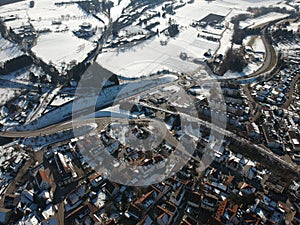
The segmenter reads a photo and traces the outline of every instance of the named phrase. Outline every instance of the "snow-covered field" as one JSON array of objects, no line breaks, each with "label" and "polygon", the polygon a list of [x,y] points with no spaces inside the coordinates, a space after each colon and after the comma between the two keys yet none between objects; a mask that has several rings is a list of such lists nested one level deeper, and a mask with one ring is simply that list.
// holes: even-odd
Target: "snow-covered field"
[{"label": "snow-covered field", "polygon": [[[36,45],[33,50],[37,55],[39,57],[47,63],[52,62],[57,67],[61,69],[62,65],[60,64],[67,64],[72,61],[81,62],[95,46],[94,42],[101,36],[105,24],[91,15],[84,12],[76,3],[72,4],[66,4],[59,6],[54,4],[61,1],[41,0],[35,2],[34,8],[29,8],[29,1],[24,1],[0,7],[0,14],[3,19],[14,18],[13,20],[5,22],[7,27],[18,32],[23,25],[33,24],[32,25],[36,33],[40,33]],[[89,24],[94,33],[88,40],[81,39],[75,36],[73,32],[80,30],[82,25]],[[0,40],[0,48],[1,46],[1,38]],[[5,54],[1,50],[1,54]],[[104,18],[103,14],[101,17]]]},{"label": "snow-covered field", "polygon": [[[115,73],[120,76],[128,78],[136,78],[149,75],[165,69],[172,71],[183,72],[190,72],[195,70],[200,66],[188,60],[184,61],[179,58],[180,53],[185,53],[192,59],[204,59],[204,53],[210,49],[213,54],[218,50],[218,54],[224,54],[230,46],[230,42],[232,35],[233,29],[228,23],[233,16],[242,13],[246,13],[247,7],[264,6],[278,2],[274,0],[265,1],[243,0],[238,0],[233,2],[218,0],[211,2],[197,0],[192,4],[187,4],[183,7],[176,10],[176,15],[169,15],[165,18],[159,17],[155,17],[153,22],[161,22],[155,29],[163,30],[167,28],[168,20],[174,20],[181,28],[180,34],[175,38],[167,38],[162,34],[133,47],[127,48],[126,47],[107,51],[102,54],[98,57],[97,62],[105,68]],[[210,13],[214,13],[225,17],[225,21],[223,22],[224,28],[220,30],[209,27],[198,30],[189,26],[193,21],[199,21]],[[274,17],[279,18],[286,16],[282,14],[271,14],[263,18],[259,18],[254,21],[247,21],[251,24],[256,24],[268,21]],[[220,43],[206,40],[206,39],[197,37],[198,33],[203,33],[220,38]],[[161,45],[161,41],[166,41],[167,45]],[[159,11],[161,7],[159,7],[153,10]],[[228,29],[224,29],[227,25]]]},{"label": "snow-covered field", "polygon": [[[96,59],[99,64],[117,74],[126,78],[136,78],[149,75],[165,69],[172,71],[183,72],[190,72],[196,70],[199,65],[191,62],[194,59],[204,59],[204,53],[210,50],[214,54],[218,49],[218,53],[224,54],[229,46],[232,33],[232,28],[229,23],[231,18],[236,15],[242,13],[246,13],[247,7],[255,7],[273,5],[283,6],[278,4],[278,0],[237,0],[233,2],[228,0],[217,0],[213,1],[195,0],[194,4],[187,4],[180,8],[176,9],[174,15],[167,14],[166,18],[160,17],[155,17],[152,22],[161,22],[155,29],[163,30],[168,27],[168,20],[176,21],[180,28],[180,34],[175,38],[169,38],[162,34],[156,36],[149,40],[139,43],[132,47],[122,47],[111,50],[107,50]],[[59,6],[53,4],[60,1],[40,0],[35,2],[34,8],[29,8],[29,0],[8,5],[6,5],[0,8],[0,13],[1,17],[6,18],[13,16],[17,19],[6,22],[7,26],[16,29],[30,21],[36,31],[49,30],[44,34],[40,34],[37,40],[37,44],[32,48],[33,52],[47,63],[51,63],[61,71],[66,67],[82,61],[95,46],[93,42],[100,37],[103,28],[108,21],[104,13],[96,14],[105,21],[104,23],[89,14],[86,14],[76,3]],[[206,16],[212,13],[223,16],[226,20],[221,24],[225,27],[221,29],[216,29],[209,26],[200,30],[190,27],[191,23],[201,20]],[[125,8],[130,4],[131,0],[113,0],[114,5],[110,13],[113,21],[117,20],[120,16],[125,14],[130,10]],[[271,13],[258,18],[245,21],[241,26],[256,26],[274,19],[286,17],[286,15],[278,13]],[[88,40],[80,39],[74,36],[73,31],[78,30],[83,23],[88,23],[95,31],[95,35]],[[220,43],[207,40],[198,36],[198,34],[206,34],[220,39]],[[178,57],[182,53],[187,53],[188,60],[183,60]],[[160,13],[162,6],[158,6],[152,10]],[[140,19],[146,17],[146,15],[140,15]],[[166,45],[162,45],[161,41],[166,42]],[[188,0],[183,0],[182,3],[186,3]],[[65,2],[73,2],[70,0],[66,0]],[[138,9],[142,12],[142,7]],[[142,28],[146,27],[143,23]]]},{"label": "snow-covered field", "polygon": [[47,63],[53,63],[56,67],[61,68],[66,66],[73,61],[78,62],[76,63],[83,61],[87,56],[87,54],[95,48],[95,44],[94,44],[83,39],[79,39],[69,33],[49,33],[51,34],[41,35],[38,37],[36,46],[33,47],[32,50],[38,57],[43,59]]},{"label": "snow-covered field", "polygon": [[213,42],[198,38],[197,37],[197,30],[189,28],[180,34],[178,38],[172,39],[163,47],[160,43],[161,37],[155,37],[129,49],[121,49],[109,51],[99,55],[97,62],[107,69],[121,76],[132,78],[136,78],[154,73],[166,69],[173,71],[184,72],[192,71],[198,68],[199,65],[186,61],[181,60],[179,56],[181,52],[187,53],[188,57],[203,58],[203,54],[209,49],[216,50],[218,47],[218,43]]},{"label": "snow-covered field", "polygon": [[262,37],[257,37],[254,42],[252,46],[254,52],[264,52],[266,51],[265,46],[262,39],[260,38]]},{"label": "snow-covered field", "polygon": [[0,7],[0,13],[1,17],[6,18],[10,16],[14,16],[18,19],[6,22],[9,27],[16,28],[21,26],[24,21],[30,20],[30,21],[37,30],[44,28],[56,28],[57,26],[52,26],[52,21],[61,21],[62,25],[66,25],[71,28],[77,27],[83,23],[83,22],[87,22],[94,26],[103,27],[104,25],[99,21],[91,15],[86,14],[76,3],[72,4],[67,4],[59,6],[55,5],[55,3],[60,2],[68,2],[69,1],[48,0],[43,0],[35,1],[35,4],[33,8],[29,8],[29,0],[23,1],[12,4],[7,5]]}]

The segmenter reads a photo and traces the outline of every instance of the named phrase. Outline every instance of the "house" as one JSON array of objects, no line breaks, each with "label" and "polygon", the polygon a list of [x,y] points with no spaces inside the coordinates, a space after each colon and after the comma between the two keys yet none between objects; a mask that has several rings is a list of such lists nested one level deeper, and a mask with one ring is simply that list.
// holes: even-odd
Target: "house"
[{"label": "house", "polygon": [[210,194],[206,194],[206,196],[205,194],[201,203],[201,208],[202,208],[208,211],[213,212],[215,211],[215,208],[217,204],[218,200],[219,199],[215,196]]},{"label": "house", "polygon": [[18,205],[20,202],[21,197],[20,194],[8,194],[10,195],[5,195],[4,200],[4,207],[8,209],[15,209]]},{"label": "house", "polygon": [[51,187],[51,183],[49,178],[45,172],[46,171],[39,169],[35,177],[36,182],[39,188],[39,189],[44,190],[49,189]]},{"label": "house", "polygon": [[117,193],[119,189],[118,185],[108,180],[105,181],[104,189],[105,193],[109,194],[111,196]]},{"label": "house", "polygon": [[58,171],[62,177],[63,179],[67,179],[72,177],[72,173],[70,168],[63,154],[59,152],[55,152],[54,155],[55,162],[57,167]]},{"label": "house", "polygon": [[161,211],[161,214],[157,217],[157,221],[158,225],[170,225],[172,221],[173,218],[173,214],[166,209],[162,207],[158,206],[158,207]]},{"label": "house", "polygon": [[280,148],[281,144],[281,141],[280,141],[278,136],[272,124],[268,123],[264,123],[262,126],[262,129],[267,146],[267,147],[272,148]]},{"label": "house", "polygon": [[288,132],[289,138],[293,148],[293,151],[297,151],[300,152],[300,135],[298,129],[297,131],[293,130],[289,130]]},{"label": "house", "polygon": [[44,190],[38,195],[39,199],[43,200],[47,203],[45,204],[48,204],[52,202],[51,198],[50,193],[48,190]]},{"label": "house", "polygon": [[201,195],[197,192],[190,192],[186,194],[187,196],[188,205],[192,206],[193,207],[199,208],[201,204]]},{"label": "house", "polygon": [[41,225],[59,225],[59,224],[56,218],[51,218],[46,220],[45,220],[41,222]]},{"label": "house", "polygon": [[140,221],[143,217],[142,218],[143,213],[143,210],[138,206],[134,203],[131,203],[127,211],[127,213],[130,217],[131,216]]},{"label": "house", "polygon": [[170,189],[170,187],[162,183],[158,183],[150,185],[151,188],[155,190],[158,194],[158,196],[159,198],[163,196],[164,194],[165,193],[169,191]]},{"label": "house", "polygon": [[212,225],[223,225],[231,223],[236,224],[240,223],[239,222],[238,218],[237,220],[238,205],[234,205],[231,209],[229,206],[228,200],[223,200],[225,201],[220,202],[220,204],[215,215],[209,220],[209,224]]},{"label": "house", "polygon": [[144,217],[141,221],[136,224],[138,225],[153,225],[154,224],[153,221],[149,215],[148,215],[144,216]]},{"label": "house", "polygon": [[9,224],[9,220],[10,220],[12,214],[12,210],[11,209],[1,208],[0,209],[0,224],[7,225],[5,224]]},{"label": "house", "polygon": [[232,183],[235,183],[235,176],[229,176],[225,182],[226,187],[227,185],[227,190],[229,188],[233,188],[234,184]]},{"label": "house", "polygon": [[131,203],[127,211],[126,210],[127,217],[131,217],[131,216],[141,222],[144,218],[145,219],[144,217],[156,201],[158,197],[158,193],[153,189],[152,190],[143,195],[133,203]]},{"label": "house", "polygon": [[156,200],[157,194],[155,190],[152,190],[150,191],[135,201],[135,204],[146,211],[154,204]]},{"label": "house", "polygon": [[96,188],[103,184],[104,183],[104,179],[100,173],[96,173],[90,177],[89,178],[90,184],[91,182],[92,187]]},{"label": "house", "polygon": [[270,223],[271,222],[275,225],[279,225],[283,223],[284,221],[285,216],[284,215],[283,213],[276,210],[272,215],[270,219]]},{"label": "house", "polygon": [[240,189],[242,193],[247,195],[252,194],[256,192],[256,188],[255,188],[249,184],[245,182],[244,182],[241,187]]},{"label": "house", "polygon": [[54,208],[52,204],[48,204],[50,205],[47,205],[45,209],[43,210],[42,215],[45,220],[46,220],[54,216],[55,212],[54,213]]},{"label": "house", "polygon": [[278,178],[273,178],[271,175],[266,181],[264,185],[265,185],[265,189],[266,188],[277,193],[282,194],[285,189],[286,183],[285,183],[281,180]]},{"label": "house", "polygon": [[240,167],[239,161],[241,160],[235,157],[231,157],[226,163],[226,166],[231,169],[235,171],[237,171]]},{"label": "house", "polygon": [[257,173],[256,168],[253,166],[251,165],[247,165],[242,169],[241,174],[248,179],[251,180],[255,177],[256,177]]},{"label": "house", "polygon": [[261,219],[259,218],[255,215],[253,215],[249,213],[248,213],[243,216],[244,224],[249,225],[257,225],[261,224]]},{"label": "house", "polygon": [[197,225],[199,224],[196,220],[192,218],[188,215],[184,215],[180,223],[180,225]]},{"label": "house", "polygon": [[300,213],[299,212],[295,214],[292,220],[292,224],[295,225],[299,225],[300,223]]},{"label": "house", "polygon": [[25,225],[29,224],[27,225],[39,224],[39,220],[38,220],[37,216],[34,215],[34,213],[30,213],[29,215],[24,216],[21,220],[16,223],[16,225],[20,225],[27,224]]},{"label": "house", "polygon": [[34,194],[33,190],[25,190],[27,189],[23,190],[23,191],[21,195],[21,202],[26,203],[24,204],[29,204],[33,202],[34,200]]},{"label": "house", "polygon": [[173,223],[176,219],[178,215],[177,212],[177,206],[174,204],[168,201],[162,204],[157,206],[155,213],[157,216],[157,223],[160,225],[166,225],[173,224]]},{"label": "house", "polygon": [[185,192],[185,188],[183,183],[180,183],[180,185],[176,191],[174,192],[172,192],[170,199],[170,201],[176,205],[177,206],[179,206],[181,203],[183,199]]},{"label": "house", "polygon": [[101,220],[94,214],[98,209],[91,204],[89,203],[85,203],[87,204],[82,205],[78,208],[69,213],[65,218],[65,224],[96,224],[101,222]]},{"label": "house", "polygon": [[81,200],[85,195],[86,194],[85,191],[82,186],[79,186],[77,187],[72,191],[68,194],[67,199],[68,204],[72,205],[71,206],[75,204]]},{"label": "house", "polygon": [[253,122],[249,124],[246,124],[246,127],[248,135],[251,138],[259,138],[260,136],[260,131],[258,125]]}]

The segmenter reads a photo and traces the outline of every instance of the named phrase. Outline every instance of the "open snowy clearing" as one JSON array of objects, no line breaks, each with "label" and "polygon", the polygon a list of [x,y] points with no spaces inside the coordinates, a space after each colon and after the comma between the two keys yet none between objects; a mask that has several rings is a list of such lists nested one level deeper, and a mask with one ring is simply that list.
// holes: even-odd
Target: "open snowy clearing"
[{"label": "open snowy clearing", "polygon": [[138,45],[127,49],[121,49],[103,53],[98,57],[97,62],[105,68],[118,75],[130,78],[137,78],[143,76],[147,76],[150,74],[167,69],[172,71],[185,72],[193,71],[199,67],[199,65],[188,61],[184,61],[179,58],[180,53],[186,53],[188,57],[199,58],[203,58],[203,54],[209,49],[215,51],[218,47],[218,43],[205,40],[206,39],[197,38],[197,31],[189,27],[188,29],[180,33],[180,35],[175,39],[170,39],[168,43],[164,46],[160,44],[161,38],[157,36]]},{"label": "open snowy clearing", "polygon": [[261,36],[250,36],[246,37],[243,41],[243,44],[246,46],[250,46],[252,48],[253,52],[264,53],[266,50],[262,39]]},{"label": "open snowy clearing", "polygon": [[32,50],[37,56],[42,59],[47,63],[53,63],[57,67],[62,68],[68,64],[73,61],[80,62],[84,60],[87,56],[87,54],[95,48],[95,44],[93,44],[83,39],[79,39],[69,33],[50,33],[52,34],[42,35],[38,37],[36,46],[33,47]]},{"label": "open snowy clearing", "polygon": [[[29,8],[29,1],[18,2],[14,4],[6,5],[0,8],[0,14],[2,18],[7,19],[6,26],[18,32],[22,26],[32,24],[35,32],[40,33],[37,41],[37,45],[33,48],[33,52],[37,53],[37,56],[44,60],[47,63],[52,62],[59,68],[64,61],[67,65],[70,61],[75,60],[80,63],[94,47],[94,43],[101,35],[105,24],[91,15],[84,12],[76,3],[72,4],[67,4],[60,6],[54,4],[60,1],[39,0],[35,2],[34,8]],[[78,38],[73,35],[73,32],[80,30],[82,25],[89,25],[94,34],[87,41]]]}]

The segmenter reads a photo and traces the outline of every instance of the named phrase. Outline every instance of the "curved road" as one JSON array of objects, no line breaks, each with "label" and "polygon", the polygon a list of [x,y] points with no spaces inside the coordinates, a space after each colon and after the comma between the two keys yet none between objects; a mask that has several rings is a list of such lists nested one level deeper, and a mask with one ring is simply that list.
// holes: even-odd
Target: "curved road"
[{"label": "curved road", "polygon": [[[61,123],[44,128],[36,130],[30,131],[14,131],[0,132],[0,136],[4,137],[15,138],[35,137],[38,136],[55,134],[55,133],[72,129],[78,127],[96,123],[98,125],[97,129],[102,129],[112,121],[120,122],[124,121],[129,122],[127,121],[131,119],[117,118],[113,119],[110,117],[104,117],[100,118],[94,118],[77,121],[76,122],[70,121]],[[264,156],[269,158],[280,164],[285,167],[290,169],[298,174],[300,174],[299,168],[298,168],[282,159],[274,154],[257,145],[252,144],[251,142],[243,138],[238,136],[232,132],[210,123],[199,118],[194,117],[184,113],[180,113],[180,116],[188,118],[191,122],[196,122],[216,131],[227,137],[229,137],[242,144],[246,144],[251,145],[259,152]],[[170,131],[166,127],[164,123],[156,119],[150,119],[133,119],[130,121],[141,122],[152,122],[158,126],[161,131],[165,134],[165,139],[177,149],[185,155],[191,157],[199,162],[199,159],[195,158],[189,153],[186,150],[178,140],[174,138]],[[156,110],[162,110],[164,109],[157,108],[155,107]],[[175,114],[177,112],[172,112]]]},{"label": "curved road", "polygon": [[151,122],[151,125],[156,126],[157,130],[159,130],[163,137],[167,142],[173,146],[182,153],[182,154],[200,162],[200,160],[190,154],[180,142],[175,138],[173,136],[167,128],[165,124],[159,120],[153,119],[131,119],[117,118],[113,119],[110,117],[104,117],[100,118],[94,118],[77,121],[75,122],[71,121],[65,122],[40,129],[31,131],[14,131],[0,132],[0,137],[17,138],[24,138],[42,136],[49,135],[64,131],[70,130],[74,128],[78,127],[91,125],[97,123],[97,129],[103,129],[111,122],[124,122],[128,123],[128,121],[133,121],[136,123],[140,123]]},{"label": "curved road", "polygon": [[[271,44],[269,40],[268,33],[268,25],[261,31],[263,31],[262,40],[266,51],[264,61],[262,66],[256,71],[251,74],[241,77],[235,78],[217,79],[218,82],[230,82],[242,84],[245,80],[252,78],[258,77],[263,74],[269,71],[270,71],[276,66],[277,62],[277,56],[274,48]],[[209,80],[204,80],[203,83],[211,83],[216,81],[216,79],[207,79]]]}]

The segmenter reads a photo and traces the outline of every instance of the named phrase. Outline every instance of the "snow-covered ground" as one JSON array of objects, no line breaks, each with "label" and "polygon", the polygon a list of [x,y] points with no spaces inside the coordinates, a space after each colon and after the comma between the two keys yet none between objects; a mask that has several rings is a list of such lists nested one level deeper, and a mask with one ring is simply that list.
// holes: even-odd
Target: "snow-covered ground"
[{"label": "snow-covered ground", "polygon": [[197,69],[199,65],[186,61],[181,60],[179,56],[181,52],[187,53],[188,57],[203,58],[203,54],[209,49],[215,51],[218,47],[218,43],[209,41],[203,39],[197,38],[197,31],[190,27],[184,31],[175,39],[170,39],[167,45],[162,46],[160,42],[162,38],[158,37],[155,37],[136,46],[126,49],[118,49],[103,53],[97,59],[97,61],[100,65],[118,75],[130,78],[136,78],[158,72],[167,69],[172,71],[187,72]]},{"label": "snow-covered ground", "polygon": [[114,6],[111,10],[111,17],[113,21],[117,20],[122,14],[123,9],[127,7],[130,4],[131,0],[112,0],[113,4],[114,2]]},{"label": "snow-covered ground", "polygon": [[74,100],[74,97],[70,96],[63,96],[57,95],[53,100],[50,105],[53,106],[61,106],[69,102]]},{"label": "snow-covered ground", "polygon": [[[58,0],[54,1],[44,0],[35,1],[34,8],[29,8],[29,1],[23,1],[8,5],[2,6],[0,9],[0,13],[1,17],[6,18],[10,16],[14,16],[18,19],[6,22],[8,26],[12,28],[12,29],[20,27],[24,21],[28,21],[29,18],[31,23],[32,23],[36,30],[41,30],[47,28],[49,28],[54,31],[60,26],[66,26],[70,28],[78,28],[82,23],[87,22],[93,26],[104,27],[103,23],[99,21],[91,15],[86,14],[76,3],[72,4],[67,4],[58,6],[54,4],[56,3],[63,2]],[[60,21],[61,25],[53,25],[52,22],[55,21]],[[64,3],[69,2],[67,1],[63,1]]]},{"label": "snow-covered ground", "polygon": [[[95,107],[99,108],[113,103],[117,100],[121,100],[143,92],[155,87],[176,81],[178,77],[174,75],[166,75],[151,79],[146,79],[139,82],[135,82],[103,89],[97,99],[95,99]],[[23,130],[28,130],[37,129],[57,123],[63,120],[72,116],[72,112],[75,114],[79,112],[85,112],[87,108],[91,108],[91,99],[80,96],[83,98],[78,98],[75,103],[74,108],[72,102],[68,103],[63,106],[49,112],[38,119],[27,125],[22,127],[18,127],[18,129]],[[94,115],[83,115],[90,117],[96,116]],[[92,92],[85,94],[92,94]],[[109,116],[108,114],[105,116]]]},{"label": "snow-covered ground", "polygon": [[228,51],[227,50],[231,48],[231,43],[233,32],[233,28],[231,26],[227,28],[224,32],[220,41],[220,47],[217,51],[217,55],[218,54],[226,55],[224,54]]},{"label": "snow-covered ground", "polygon": [[254,42],[252,46],[254,52],[264,52],[266,51],[265,46],[261,37],[257,37]]},{"label": "snow-covered ground", "polygon": [[[250,74],[256,71],[261,65],[262,64],[249,63],[247,67],[246,66],[242,72],[233,72],[229,71],[225,73],[222,77],[223,78],[225,79],[230,78],[236,78],[245,76]],[[214,77],[217,78],[221,78],[217,76],[216,76]]]},{"label": "snow-covered ground", "polygon": [[[165,69],[172,71],[183,72],[190,72],[197,69],[198,65],[188,60],[184,61],[179,58],[180,53],[186,53],[189,58],[204,60],[204,53],[210,49],[213,54],[217,49],[219,54],[224,54],[230,46],[233,30],[230,21],[233,16],[242,13],[249,13],[245,11],[248,7],[256,7],[270,5],[279,1],[271,0],[267,1],[239,0],[233,2],[218,0],[211,2],[196,0],[193,4],[187,4],[183,7],[176,10],[176,14],[167,16],[166,18],[160,17],[156,17],[147,24],[157,22],[161,23],[153,29],[161,31],[167,28],[169,20],[175,21],[181,29],[180,34],[175,38],[167,38],[162,34],[144,42],[127,48],[125,47],[106,51],[98,57],[97,62],[105,68],[115,73],[120,76],[128,78],[136,78],[149,75]],[[196,29],[189,26],[194,22],[200,20],[212,13],[217,14],[225,17],[224,25],[224,29],[216,29],[209,26],[203,29]],[[279,14],[269,14],[265,17],[259,18],[255,20],[247,21],[247,25],[263,23],[273,19],[285,17],[287,15]],[[213,36],[220,39],[220,44],[217,42],[213,42],[197,36],[198,34],[202,35]],[[152,11],[140,16],[145,20]],[[153,10],[160,13],[161,5]],[[162,45],[160,41],[166,41],[166,45]],[[145,25],[140,26],[145,27]]]},{"label": "snow-covered ground", "polygon": [[5,103],[18,96],[22,93],[22,90],[21,89],[7,88],[0,88],[0,106],[3,106]]},{"label": "snow-covered ground", "polygon": [[291,31],[296,32],[300,30],[300,22],[294,22],[292,23],[288,26],[287,27],[288,30],[293,30]]},{"label": "snow-covered ground", "polygon": [[262,16],[255,18],[245,20],[240,22],[240,28],[243,29],[247,27],[252,28],[259,26],[274,20],[286,18],[288,15],[289,14],[285,14],[273,12]]},{"label": "snow-covered ground", "polygon": [[247,37],[243,40],[243,44],[246,46],[250,46],[252,48],[253,52],[259,52],[264,53],[265,51],[265,47],[262,39],[261,36],[249,36]]},{"label": "snow-covered ground", "polygon": [[[94,41],[98,40],[102,33],[105,24],[91,15],[84,12],[76,3],[60,5],[55,5],[58,1],[40,0],[35,2],[34,8],[29,8],[29,1],[18,2],[14,4],[6,5],[0,8],[0,14],[4,19],[15,18],[15,19],[5,22],[7,27],[17,31],[24,25],[31,24],[36,32],[40,33],[37,41],[37,45],[33,47],[33,52],[47,63],[52,62],[58,69],[62,68],[62,63],[68,64],[72,61],[81,62],[95,46]],[[90,28],[95,34],[85,40],[74,36],[73,32],[80,30],[82,25],[89,24]],[[0,38],[0,47],[2,47],[1,40]],[[100,18],[105,18],[102,14]],[[0,54],[5,54],[2,50]]]},{"label": "snow-covered ground", "polygon": [[[245,76],[250,74],[256,71],[262,64],[263,59],[265,51],[265,47],[262,39],[261,36],[248,36],[243,40],[243,44],[244,46],[248,46],[253,50],[247,54],[249,58],[251,54],[251,57],[255,57],[258,61],[256,62],[252,60],[249,61],[248,66],[244,68],[245,69],[241,72],[233,72],[229,71],[225,73],[222,77],[223,78],[227,79],[228,78],[235,78]],[[220,78],[220,77],[214,76],[216,78]],[[237,46],[235,47],[239,47],[241,46]]]},{"label": "snow-covered ground", "polygon": [[[151,22],[161,22],[157,27],[161,31],[168,27],[168,21],[171,20],[180,26],[180,34],[175,38],[169,38],[162,34],[153,38],[130,47],[122,47],[115,49],[106,51],[97,58],[99,64],[117,74],[126,78],[136,78],[156,73],[165,69],[178,72],[190,72],[198,69],[198,64],[192,63],[193,59],[203,60],[203,54],[209,50],[213,53],[217,52],[223,55],[230,46],[230,41],[232,34],[232,27],[229,23],[231,18],[236,15],[242,13],[246,13],[247,7],[256,7],[272,5],[284,6],[276,0],[237,0],[233,2],[228,0],[218,0],[212,1],[195,0],[194,4],[186,4],[182,7],[177,9],[174,15],[167,14],[166,18],[160,17],[155,17]],[[20,2],[13,4],[4,6],[0,8],[1,17],[7,18],[14,15],[16,19],[5,23],[10,27],[15,29],[25,24],[29,18],[36,31],[47,30],[51,33],[40,34],[37,40],[37,44],[32,48],[33,52],[47,63],[51,63],[61,71],[68,66],[71,66],[85,59],[87,55],[96,45],[92,42],[100,37],[103,28],[108,21],[104,13],[96,14],[105,21],[104,23],[97,19],[91,15],[85,13],[76,3],[59,6],[53,4],[59,1],[40,0],[35,3],[34,8],[29,8],[29,1]],[[226,17],[222,24],[225,28],[217,29],[209,26],[197,30],[189,25],[204,18],[211,13]],[[134,12],[130,12],[130,8],[125,8],[130,4],[131,0],[113,0],[114,5],[110,13],[113,21],[117,20],[120,16],[129,13],[136,13],[143,11],[143,6]],[[267,15],[241,22],[242,27],[251,26],[255,26],[278,18],[282,18],[287,15],[274,12]],[[73,35],[73,31],[78,30],[83,23],[90,24],[95,30],[96,34],[90,40],[79,39]],[[220,39],[220,43],[207,40],[198,36],[198,34],[206,34]],[[147,12],[139,18],[147,18],[147,14],[158,12],[162,12],[162,6],[158,6],[152,10]],[[124,28],[122,32],[130,31],[142,29],[136,26],[134,27]],[[189,60],[181,60],[178,56],[182,53],[186,53]],[[128,37],[128,40],[134,40],[135,37]],[[188,0],[183,0],[182,3],[186,3]],[[138,20],[134,24],[138,24]],[[147,25],[143,24],[143,28]],[[162,44],[162,40],[166,45]]]},{"label": "snow-covered ground", "polygon": [[47,63],[52,63],[55,67],[60,68],[66,67],[69,63],[73,62],[77,62],[77,63],[82,61],[86,58],[88,53],[92,51],[96,45],[83,39],[79,39],[70,33],[51,33],[49,34],[41,35],[38,37],[36,46],[33,47],[32,50],[37,56],[42,59]]},{"label": "snow-covered ground", "polygon": [[295,49],[300,48],[300,43],[281,43],[277,44],[278,49],[288,51],[291,49]]},{"label": "snow-covered ground", "polygon": [[15,58],[24,54],[17,45],[3,38],[0,33],[0,66],[2,62],[3,63],[4,63],[9,60]]}]

